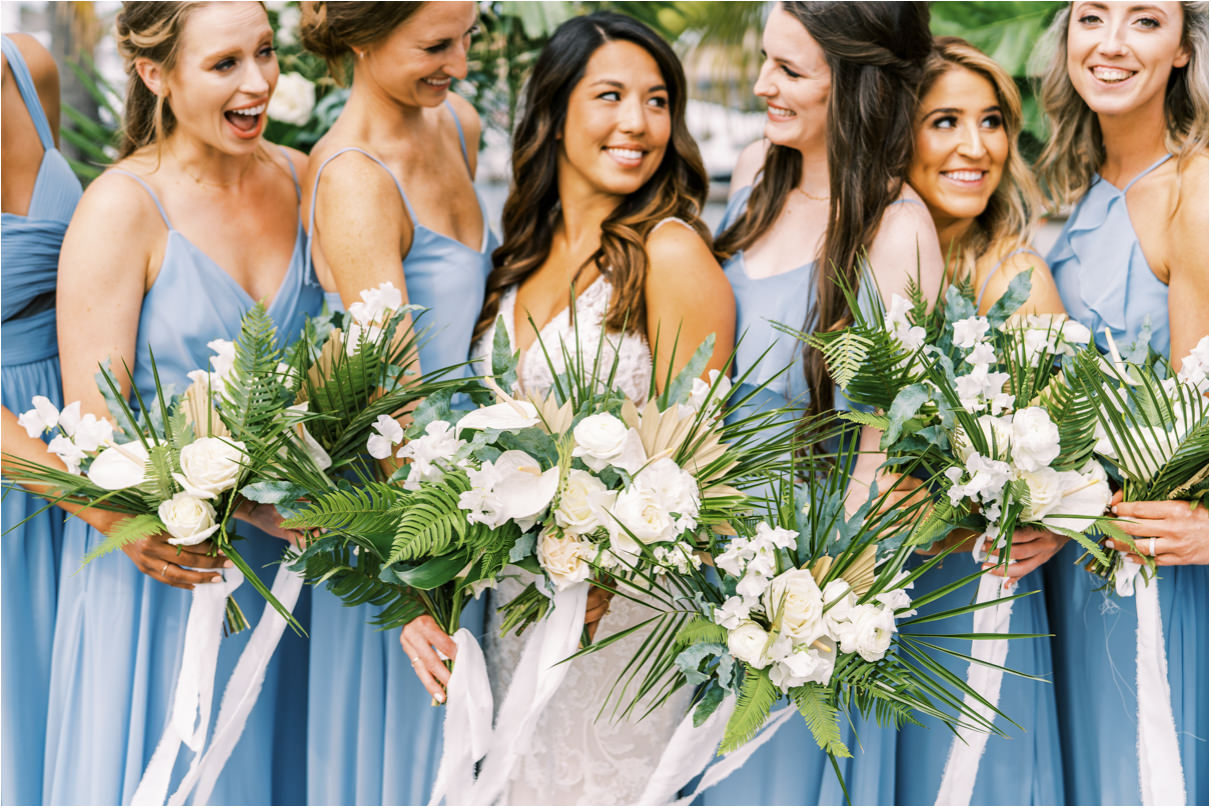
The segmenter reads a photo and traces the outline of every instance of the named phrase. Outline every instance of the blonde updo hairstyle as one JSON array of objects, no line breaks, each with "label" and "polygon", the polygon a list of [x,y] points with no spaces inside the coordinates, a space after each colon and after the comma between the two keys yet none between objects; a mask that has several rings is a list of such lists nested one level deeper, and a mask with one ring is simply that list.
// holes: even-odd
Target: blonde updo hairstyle
[{"label": "blonde updo hairstyle", "polygon": [[[1046,36],[1047,50],[1053,55],[1042,76],[1041,101],[1050,129],[1049,141],[1039,160],[1039,174],[1046,186],[1051,201],[1057,208],[1073,203],[1083,195],[1107,157],[1097,116],[1078,94],[1068,74],[1067,34],[1073,9],[1070,4],[1058,13]],[[1185,66],[1172,69],[1166,90],[1164,104],[1167,151],[1177,155],[1179,178],[1185,162],[1193,155],[1206,152],[1208,145],[1208,2],[1182,2],[1182,43],[1191,57]]]},{"label": "blonde updo hairstyle", "polygon": [[425,2],[372,2],[316,0],[302,3],[302,16],[300,28],[301,42],[304,48],[326,60],[331,76],[341,85],[346,84],[349,60],[356,48],[366,47],[386,36],[423,6]]},{"label": "blonde updo hairstyle", "polygon": [[984,210],[962,236],[958,255],[947,256],[953,278],[972,277],[976,262],[992,247],[1007,251],[1030,243],[1034,226],[1042,207],[1042,195],[1019,149],[1019,139],[1023,124],[1021,97],[1014,80],[1001,65],[959,37],[936,37],[926,62],[918,96],[918,106],[941,76],[953,70],[966,69],[987,80],[992,87],[999,106],[1008,143],[1008,156],[1000,183],[991,196]]},{"label": "blonde updo hairstyle", "polygon": [[136,65],[137,60],[145,58],[159,64],[166,75],[176,67],[184,27],[191,12],[205,2],[160,2],[144,0],[139,2],[124,2],[115,22],[115,37],[128,77],[119,157],[124,158],[147,145],[162,143],[174,130],[176,123],[169,99],[150,90],[139,75]]}]

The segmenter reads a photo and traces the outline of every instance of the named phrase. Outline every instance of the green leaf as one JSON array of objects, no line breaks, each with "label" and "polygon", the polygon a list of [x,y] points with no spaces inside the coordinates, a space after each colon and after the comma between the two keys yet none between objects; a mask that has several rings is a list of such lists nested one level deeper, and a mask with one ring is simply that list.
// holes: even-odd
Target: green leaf
[{"label": "green leaf", "polygon": [[913,384],[902,389],[896,396],[888,413],[889,424],[887,430],[881,440],[881,447],[890,447],[898,440],[907,422],[918,413],[922,405],[926,403],[931,397],[931,390],[926,384]]},{"label": "green leaf", "polygon": [[851,757],[850,751],[842,741],[838,719],[838,711],[830,700],[831,692],[826,688],[816,684],[807,684],[791,690],[791,694],[797,707],[818,745],[827,754],[842,757]]},{"label": "green leaf", "polygon": [[384,567],[380,578],[389,581],[395,581],[420,590],[431,590],[450,582],[468,565],[470,559],[466,553],[429,559],[416,565],[398,564]]},{"label": "green leaf", "polygon": [[720,748],[720,753],[724,754],[738,748],[751,740],[766,722],[773,706],[780,696],[780,692],[770,679],[766,671],[754,669],[746,666],[745,676],[734,711],[728,722]]},{"label": "green leaf", "polygon": [[81,567],[113,551],[118,550],[129,544],[165,531],[164,523],[155,515],[145,513],[132,516],[118,522],[101,543],[88,552],[81,561]]},{"label": "green leaf", "polygon": [[291,502],[307,496],[307,490],[291,482],[274,480],[256,482],[246,485],[240,490],[240,494],[248,500],[264,504],[275,504]]},{"label": "green leaf", "polygon": [[1012,278],[1005,293],[996,302],[991,308],[986,316],[992,329],[1000,328],[1008,317],[1020,309],[1030,296],[1032,268],[1028,268]]},{"label": "green leaf", "polygon": [[698,347],[687,364],[670,384],[666,387],[664,395],[664,403],[665,409],[674,404],[687,402],[695,380],[702,376],[714,351],[715,341],[714,333],[708,335]]}]

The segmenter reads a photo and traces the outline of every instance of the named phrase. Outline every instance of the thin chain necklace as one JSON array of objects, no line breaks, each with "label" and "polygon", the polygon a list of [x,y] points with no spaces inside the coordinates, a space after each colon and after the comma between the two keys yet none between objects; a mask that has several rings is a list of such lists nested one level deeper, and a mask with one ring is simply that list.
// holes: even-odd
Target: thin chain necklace
[{"label": "thin chain necklace", "polygon": [[188,169],[185,163],[173,153],[173,157],[177,159],[178,165],[183,172],[198,185],[208,187],[224,189],[228,189],[236,186],[240,184],[251,167],[253,161],[250,160],[244,167],[237,178],[227,183],[222,183],[206,180],[196,175]]},{"label": "thin chain necklace", "polygon": [[809,193],[798,186],[794,186],[793,190],[801,194],[808,199],[812,201],[828,201],[831,195],[827,194],[821,196],[816,196]]}]

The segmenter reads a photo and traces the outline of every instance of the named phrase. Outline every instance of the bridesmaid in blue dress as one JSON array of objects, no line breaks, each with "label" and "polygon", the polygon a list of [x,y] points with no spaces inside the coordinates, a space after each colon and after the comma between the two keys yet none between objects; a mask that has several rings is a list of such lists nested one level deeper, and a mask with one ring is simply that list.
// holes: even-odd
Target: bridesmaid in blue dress
[{"label": "bridesmaid in blue dress", "polygon": [[[2,252],[2,383],[5,452],[26,438],[16,423],[16,415],[30,408],[33,395],[47,396],[57,407],[62,405],[55,327],[54,291],[59,251],[66,228],[83,189],[56,145],[59,106],[57,69],[49,53],[30,36],[3,37],[3,212],[0,218],[0,248]],[[3,615],[0,679],[0,704],[5,715],[0,743],[0,803],[33,804],[42,803],[42,776],[51,652],[56,607],[58,570],[64,515],[54,510],[29,518],[47,504],[42,500],[6,487],[3,499],[0,571]],[[32,460],[44,463],[53,459],[38,442]]]},{"label": "bridesmaid in blue dress", "polygon": [[[477,19],[474,3],[391,4],[351,2],[315,4],[307,9],[302,26],[304,46],[336,65],[353,56],[351,96],[337,121],[312,152],[308,177],[310,253],[331,308],[338,310],[358,300],[360,291],[388,281],[404,292],[405,302],[427,307],[418,320],[421,370],[430,371],[466,362],[495,245],[484,208],[473,186],[480,122],[471,104],[448,91],[452,81],[467,76],[466,52]],[[374,606],[347,607],[325,589],[315,590],[311,634],[307,799],[310,804],[424,804],[428,799],[441,754],[443,710],[433,708],[426,685],[438,693],[449,675],[433,648],[454,657],[454,645],[427,616],[411,623],[400,636],[379,630],[369,623],[378,611]],[[482,603],[472,603],[463,618],[477,635],[482,629]]]},{"label": "bridesmaid in blue dress", "polygon": [[[838,327],[847,312],[833,273],[818,272],[820,266],[839,266],[851,286],[875,280],[887,294],[904,289],[910,267],[901,259],[919,252],[921,284],[930,296],[942,285],[943,265],[932,221],[915,193],[904,182],[911,151],[911,120],[914,93],[929,46],[928,13],[923,4],[823,4],[783,2],[772,9],[762,37],[766,58],[753,91],[769,106],[764,139],[743,151],[732,177],[732,194],[716,246],[728,259],[723,267],[735,293],[739,344],[735,375],[751,370],[753,383],[774,378],[760,408],[790,406],[810,412],[845,404],[843,397],[828,384],[818,354],[801,361],[803,344],[772,326],[777,322],[809,330]],[[802,721],[793,719],[738,772],[703,794],[703,804],[834,804],[846,801],[831,765]],[[894,793],[895,731],[854,713],[855,736],[844,723],[845,739],[854,757],[838,761],[853,803],[891,803]],[[856,477],[870,482],[879,463],[876,455],[861,458]],[[877,93],[887,114],[872,117],[861,112],[873,101],[865,93]],[[877,448],[878,433],[862,434],[863,448]],[[858,263],[863,249],[870,258]]]},{"label": "bridesmaid in blue dress", "polygon": [[[189,371],[209,366],[209,340],[236,338],[242,317],[258,300],[266,303],[283,342],[301,330],[303,318],[321,307],[321,291],[308,274],[296,171],[306,166],[304,156],[264,143],[265,108],[279,77],[272,32],[260,3],[202,4],[126,3],[117,18],[118,39],[130,74],[121,160],[88,188],[66,234],[60,263],[58,323],[65,396],[100,416],[108,411],[93,379],[99,362],[133,367],[133,386],[145,397],[154,396],[150,359],[153,352],[162,383],[183,392]],[[224,559],[207,557],[205,545],[179,551],[158,536],[124,547],[133,564],[114,553],[76,572],[82,556],[104,539],[100,533],[73,519],[65,533],[60,602],[53,654],[44,800],[49,803],[129,803],[165,726],[180,665],[192,585],[215,580]],[[305,800],[306,645],[288,630],[269,665],[260,698],[210,799],[215,804],[299,804]],[[271,574],[285,547],[278,538],[241,527],[242,551],[253,568]],[[251,631],[222,639],[216,684],[226,683]],[[245,613],[255,621],[265,603],[247,584],[235,593]],[[172,781],[174,789],[189,760],[182,754]],[[295,612],[306,626],[306,600]]]},{"label": "bridesmaid in blue dress", "polygon": [[[1208,330],[1207,64],[1207,12],[1205,3],[1161,3],[1139,6],[1077,2],[1056,18],[1056,53],[1045,75],[1043,101],[1053,133],[1041,160],[1042,175],[1057,204],[1076,204],[1048,259],[1067,311],[1092,329],[1101,349],[1108,349],[1107,330],[1121,351],[1143,340],[1178,364]],[[1137,805],[1141,800],[1136,748],[1137,714],[1135,663],[1136,610],[1133,603],[1094,591],[1097,582],[1077,563],[1081,548],[1069,545],[1046,569],[1067,802]],[[1116,512],[1135,521],[1122,526],[1142,538],[1154,538],[1170,692],[1189,804],[1208,802],[1208,510],[1175,503],[1123,503]]]},{"label": "bridesmaid in blue dress", "polygon": [[[1064,313],[1048,268],[1029,243],[1041,196],[1016,147],[1022,124],[1020,95],[1011,77],[994,61],[959,38],[937,38],[921,86],[915,120],[915,149],[908,179],[927,205],[936,225],[943,255],[949,256],[948,274],[953,281],[968,280],[977,291],[979,312],[986,314],[1019,272],[1031,271],[1031,295],[1021,309],[1026,313]],[[1059,735],[1054,691],[1050,684],[1007,674],[1002,679],[998,707],[1023,729],[999,722],[1008,737],[989,736],[979,765],[970,804],[1052,805],[1063,802],[1063,781],[1058,767]],[[931,804],[937,799],[946,762],[956,736],[940,721],[922,716],[922,725],[906,725],[899,734],[895,795],[897,804]],[[1019,593],[1042,589],[1042,572],[1036,568],[1056,553],[1064,540],[1048,531],[1021,529],[1014,534],[1011,565],[990,571],[1017,580]],[[916,592],[931,592],[975,571],[969,535],[955,537],[957,548],[916,582]],[[1049,676],[1053,670],[1049,637],[1010,641],[1005,667],[1032,675]],[[1044,598],[1038,594],[1015,601],[1009,632],[1046,635],[1049,631]],[[977,588],[975,583],[950,593],[926,607],[933,614],[973,603]],[[971,632],[971,614],[931,622],[928,632],[941,634]],[[959,678],[967,677],[969,663],[950,654],[929,653]],[[957,653],[972,654],[971,641],[935,641]]]}]

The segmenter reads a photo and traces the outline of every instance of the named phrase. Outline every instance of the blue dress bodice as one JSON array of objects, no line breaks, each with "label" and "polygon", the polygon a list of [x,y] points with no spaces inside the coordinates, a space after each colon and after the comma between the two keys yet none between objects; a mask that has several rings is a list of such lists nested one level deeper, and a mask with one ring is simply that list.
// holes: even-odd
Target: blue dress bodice
[{"label": "blue dress bodice", "polygon": [[1158,278],[1148,265],[1131,222],[1125,196],[1135,182],[1172,157],[1168,155],[1130,181],[1122,190],[1100,176],[1096,177],[1086,194],[1076,205],[1047,257],[1061,298],[1069,315],[1090,327],[1101,351],[1109,349],[1104,330],[1108,328],[1120,351],[1125,351],[1148,329],[1150,345],[1159,353],[1167,356],[1169,352],[1168,286]]}]

